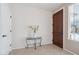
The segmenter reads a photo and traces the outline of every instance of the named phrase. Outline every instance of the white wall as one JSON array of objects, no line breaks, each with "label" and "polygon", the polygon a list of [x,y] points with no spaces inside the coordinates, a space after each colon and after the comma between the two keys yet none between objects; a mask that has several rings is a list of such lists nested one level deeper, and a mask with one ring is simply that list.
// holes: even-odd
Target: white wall
[{"label": "white wall", "polygon": [[32,7],[30,7],[23,5],[17,4],[12,5],[11,7],[13,14],[14,19],[13,20],[13,33],[12,31],[13,35],[12,33],[13,38],[12,36],[13,40],[12,45],[13,49],[18,48],[24,48],[25,46],[25,39],[27,35],[26,36],[28,26],[31,25],[39,25],[39,29],[38,33],[41,37],[42,35],[42,45],[45,44],[52,44],[52,12],[41,9],[36,8]]},{"label": "white wall", "polygon": [[1,24],[1,3],[0,5],[0,54],[1,52],[1,43],[2,45],[1,41],[2,37],[1,36],[1,27],[2,29]]}]

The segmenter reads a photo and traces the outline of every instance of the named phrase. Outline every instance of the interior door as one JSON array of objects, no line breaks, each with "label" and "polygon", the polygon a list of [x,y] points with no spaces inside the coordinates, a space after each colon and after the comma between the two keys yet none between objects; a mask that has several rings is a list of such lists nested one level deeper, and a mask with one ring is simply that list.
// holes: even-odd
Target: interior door
[{"label": "interior door", "polygon": [[1,14],[0,23],[0,54],[8,54],[9,53],[11,49],[10,45],[11,43],[10,44],[11,38],[11,31],[10,33],[11,26],[10,28],[11,24],[11,23],[10,19],[11,21],[10,14],[11,16],[10,10],[8,4],[6,4],[2,3],[1,5],[0,3],[0,16]]},{"label": "interior door", "polygon": [[54,44],[62,48],[63,48],[63,9],[59,11],[53,15],[53,44]]}]

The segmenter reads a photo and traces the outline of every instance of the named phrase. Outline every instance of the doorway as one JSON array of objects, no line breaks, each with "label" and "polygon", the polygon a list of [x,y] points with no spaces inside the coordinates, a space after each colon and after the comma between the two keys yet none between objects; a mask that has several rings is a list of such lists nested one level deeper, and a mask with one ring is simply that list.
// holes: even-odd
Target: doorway
[{"label": "doorway", "polygon": [[57,12],[53,15],[53,44],[54,44],[62,48],[63,48],[63,9]]}]

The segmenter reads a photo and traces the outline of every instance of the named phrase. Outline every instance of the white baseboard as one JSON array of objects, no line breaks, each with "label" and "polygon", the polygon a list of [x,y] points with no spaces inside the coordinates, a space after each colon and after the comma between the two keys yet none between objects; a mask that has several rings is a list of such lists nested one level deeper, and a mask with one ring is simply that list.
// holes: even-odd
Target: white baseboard
[{"label": "white baseboard", "polygon": [[67,49],[62,49],[74,55],[78,55],[77,54]]},{"label": "white baseboard", "polygon": [[21,49],[26,47],[18,47],[16,48],[12,48],[12,50]]},{"label": "white baseboard", "polygon": [[[26,48],[24,47],[15,47],[17,48],[12,48],[12,50],[19,49]],[[49,42],[49,43],[42,44],[44,43],[40,44],[42,45],[53,44]],[[31,47],[35,47],[33,46],[28,46]]]}]

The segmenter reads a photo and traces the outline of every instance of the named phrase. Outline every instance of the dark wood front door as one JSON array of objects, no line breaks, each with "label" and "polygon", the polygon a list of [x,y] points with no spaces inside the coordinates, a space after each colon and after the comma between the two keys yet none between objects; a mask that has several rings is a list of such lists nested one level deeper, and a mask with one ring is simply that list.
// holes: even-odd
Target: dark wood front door
[{"label": "dark wood front door", "polygon": [[53,44],[54,44],[62,48],[63,48],[63,9],[59,11],[53,15]]}]

